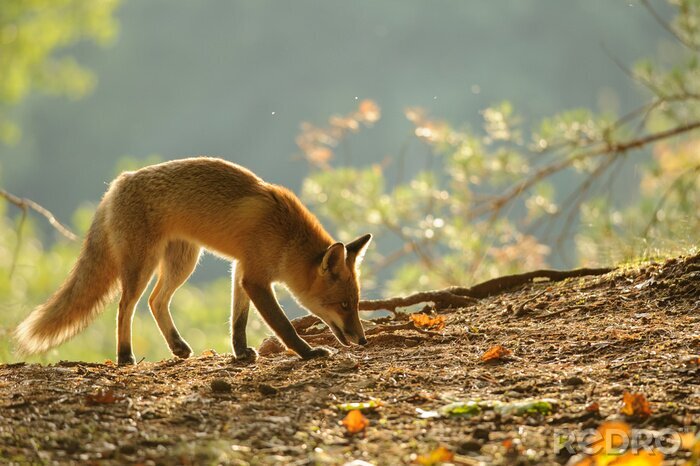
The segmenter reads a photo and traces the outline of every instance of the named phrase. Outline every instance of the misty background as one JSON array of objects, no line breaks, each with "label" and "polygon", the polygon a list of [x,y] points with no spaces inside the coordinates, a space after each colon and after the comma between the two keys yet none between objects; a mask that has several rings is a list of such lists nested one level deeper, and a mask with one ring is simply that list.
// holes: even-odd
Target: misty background
[{"label": "misty background", "polygon": [[[675,33],[700,48],[697,13],[663,0],[650,2],[659,18],[639,0],[594,0],[563,2],[526,0],[480,1],[206,1],[73,0],[65,2],[0,2],[0,119],[0,189],[38,202],[81,236],[108,184],[122,170],[194,155],[218,156],[248,167],[268,181],[288,186],[319,216],[330,233],[341,241],[370,231],[376,236],[362,267],[362,298],[373,299],[458,284],[468,286],[484,279],[546,267],[619,264],[665,253],[679,254],[697,244],[697,151],[689,131],[700,126],[700,74]],[[10,272],[0,275],[0,362],[19,361],[10,336],[18,323],[60,286],[79,255],[80,241],[67,241],[35,211],[24,217],[8,195],[0,207],[0,269]],[[195,351],[230,352],[230,280],[228,263],[206,255],[194,276],[173,296],[173,315]],[[28,360],[46,363],[63,359],[103,361],[114,357],[114,319],[117,304],[113,300],[91,326],[70,342]],[[134,346],[137,356],[155,360],[172,357],[142,298],[134,320]],[[545,169],[589,152],[597,155],[538,181],[503,209],[482,210]],[[663,140],[628,151],[624,144],[666,132],[679,131],[673,146]],[[254,312],[248,328],[249,342],[256,347],[270,332]],[[279,298],[291,318],[306,313],[282,291]],[[609,133],[623,115],[642,106],[647,109]],[[331,158],[326,165],[311,156],[317,148]],[[672,21],[671,34],[658,22]],[[297,147],[300,134],[312,141]]]},{"label": "misty background", "polygon": [[[630,65],[643,56],[663,56],[665,33],[637,1],[592,0],[572,2],[522,0],[500,1],[395,1],[197,2],[156,0],[147,2],[126,1],[116,11],[121,31],[107,48],[86,42],[65,51],[97,75],[96,90],[78,100],[34,94],[12,112],[23,132],[18,144],[0,147],[1,184],[15,194],[32,198],[69,223],[76,208],[86,203],[96,204],[117,171],[117,162],[125,156],[141,159],[156,155],[163,160],[202,154],[219,156],[248,167],[267,180],[298,190],[308,168],[294,142],[302,121],[321,124],[331,115],[355,109],[358,99],[374,99],[382,109],[382,119],[359,137],[351,137],[344,156],[351,165],[375,163],[396,155],[413,127],[402,114],[406,106],[423,106],[435,117],[475,127],[482,125],[481,109],[502,100],[509,99],[526,122],[575,106],[624,112],[642,101],[638,88],[610,58]],[[408,147],[407,170],[421,168],[425,149],[415,142]],[[227,264],[206,258],[204,277],[222,273]]]}]

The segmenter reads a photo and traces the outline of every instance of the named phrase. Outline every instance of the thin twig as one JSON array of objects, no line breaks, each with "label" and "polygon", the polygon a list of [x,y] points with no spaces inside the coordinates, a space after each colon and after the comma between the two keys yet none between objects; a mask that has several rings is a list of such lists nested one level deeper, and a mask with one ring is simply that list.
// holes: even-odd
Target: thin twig
[{"label": "thin twig", "polygon": [[0,188],[0,197],[4,198],[11,203],[24,211],[31,209],[46,218],[50,225],[65,237],[73,241],[77,240],[78,238],[71,230],[58,221],[50,211],[39,204],[29,199],[16,196]]},{"label": "thin twig", "polygon": [[684,38],[665,21],[661,16],[651,5],[648,0],[641,0],[643,5],[660,26],[661,26],[675,38],[683,45],[694,51],[700,51],[700,47]]},{"label": "thin twig", "polygon": [[10,267],[9,273],[9,277],[13,276],[18,260],[21,247],[22,241],[23,228],[25,224],[27,216],[27,209],[22,209],[22,214],[19,222],[17,228],[16,240],[16,244],[13,253],[12,261]]},{"label": "thin twig", "polygon": [[618,158],[614,156],[610,156],[601,162],[584,180],[562,205],[567,205],[563,208],[569,211],[564,222],[562,230],[556,238],[557,247],[560,248],[563,243],[569,235],[569,233],[574,223],[580,206],[592,186]]},{"label": "thin twig", "polygon": [[648,144],[679,135],[700,128],[700,121],[695,121],[690,123],[666,130],[649,134],[643,137],[619,143],[610,143],[601,148],[580,153],[543,167],[537,171],[530,177],[519,183],[498,197],[491,198],[489,202],[474,208],[471,213],[471,217],[475,218],[489,212],[493,214],[498,212],[505,206],[545,178],[571,167],[575,162],[585,159],[599,156],[621,154],[631,150],[638,149]]},{"label": "thin twig", "polygon": [[642,235],[643,239],[647,237],[652,227],[658,223],[658,214],[665,204],[670,195],[683,180],[687,175],[700,171],[700,165],[696,165],[690,169],[684,171],[677,177],[674,180],[660,197],[658,202],[653,211],[650,219]]},{"label": "thin twig", "polygon": [[7,201],[21,209],[22,215],[17,227],[17,240],[13,254],[9,272],[9,276],[12,277],[16,268],[17,263],[22,242],[22,235],[27,216],[30,209],[38,213],[43,216],[48,220],[49,224],[66,237],[71,240],[76,240],[77,236],[66,227],[60,223],[50,211],[32,200],[16,196],[0,188],[0,196],[6,199]]}]

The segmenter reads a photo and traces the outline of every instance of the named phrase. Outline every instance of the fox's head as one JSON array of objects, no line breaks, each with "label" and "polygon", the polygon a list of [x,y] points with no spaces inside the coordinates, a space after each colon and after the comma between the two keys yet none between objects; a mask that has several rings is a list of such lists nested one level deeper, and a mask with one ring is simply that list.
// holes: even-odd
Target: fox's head
[{"label": "fox's head", "polygon": [[318,267],[311,287],[305,295],[304,303],[311,313],[323,320],[329,327],[340,343],[348,347],[350,343],[363,345],[367,343],[362,325],[359,316],[359,308],[360,290],[358,269],[366,249],[372,238],[372,234],[366,234],[347,244],[335,243],[327,248]]}]

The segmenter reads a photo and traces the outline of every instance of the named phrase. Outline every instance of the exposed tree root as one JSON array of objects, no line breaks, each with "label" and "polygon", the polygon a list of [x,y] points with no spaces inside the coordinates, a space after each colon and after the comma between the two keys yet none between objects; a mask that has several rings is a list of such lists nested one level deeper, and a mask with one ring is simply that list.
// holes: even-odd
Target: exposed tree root
[{"label": "exposed tree root", "polygon": [[[365,332],[367,336],[389,334],[404,330],[413,331],[429,337],[442,335],[440,333],[419,328],[403,314],[396,315],[396,308],[431,302],[438,308],[453,308],[471,306],[479,300],[531,282],[538,279],[554,282],[574,277],[602,275],[615,269],[609,268],[583,268],[567,271],[541,270],[520,274],[504,276],[486,281],[471,287],[452,287],[441,290],[425,291],[402,297],[394,297],[389,299],[360,301],[360,311],[389,310],[395,314],[393,317],[376,319],[372,322],[376,325]],[[319,330],[311,328],[323,322],[312,314],[292,320],[292,323],[296,330],[308,343],[316,345],[326,345],[335,343],[336,339],[325,325]],[[282,352],[287,350],[275,336],[266,339],[257,350],[262,356]],[[390,322],[402,321],[401,323],[390,324]]]},{"label": "exposed tree root", "polygon": [[601,275],[611,272],[614,268],[582,268],[568,271],[546,270],[540,270],[524,273],[504,276],[489,280],[471,287],[451,287],[441,290],[419,292],[405,297],[396,297],[385,299],[360,301],[360,311],[388,310],[395,313],[397,307],[405,307],[421,303],[432,302],[437,308],[463,307],[475,304],[479,300],[531,282],[537,279],[544,279],[554,282],[574,277]]}]

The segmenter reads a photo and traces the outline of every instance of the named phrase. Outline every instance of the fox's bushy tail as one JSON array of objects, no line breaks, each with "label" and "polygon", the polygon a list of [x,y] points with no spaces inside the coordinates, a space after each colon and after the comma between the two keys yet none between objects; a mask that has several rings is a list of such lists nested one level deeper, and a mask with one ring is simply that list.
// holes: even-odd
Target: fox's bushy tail
[{"label": "fox's bushy tail", "polygon": [[79,258],[65,281],[46,303],[37,307],[18,327],[15,332],[19,352],[26,355],[43,352],[68,340],[87,327],[112,297],[116,289],[118,270],[115,258],[111,249],[105,222],[105,206],[103,202],[98,208],[83,245]]}]

